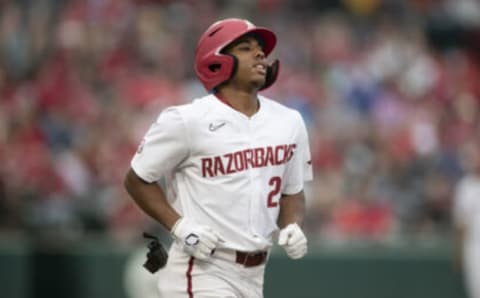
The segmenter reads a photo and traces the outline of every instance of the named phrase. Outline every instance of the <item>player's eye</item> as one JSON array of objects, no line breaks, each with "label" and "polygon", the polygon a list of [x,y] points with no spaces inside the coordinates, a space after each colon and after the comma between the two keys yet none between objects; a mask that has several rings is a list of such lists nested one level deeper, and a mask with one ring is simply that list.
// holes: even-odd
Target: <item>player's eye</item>
[{"label": "player's eye", "polygon": [[251,50],[251,46],[247,45],[242,45],[237,48],[241,51],[249,51]]}]

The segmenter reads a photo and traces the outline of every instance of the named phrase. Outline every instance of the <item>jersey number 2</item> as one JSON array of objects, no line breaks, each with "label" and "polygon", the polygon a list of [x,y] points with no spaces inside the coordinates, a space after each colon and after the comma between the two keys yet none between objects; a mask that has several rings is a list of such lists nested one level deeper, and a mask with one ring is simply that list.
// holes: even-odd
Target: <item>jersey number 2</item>
[{"label": "jersey number 2", "polygon": [[268,195],[267,206],[269,208],[273,208],[278,206],[278,202],[274,202],[273,200],[276,195],[280,192],[281,182],[281,178],[277,176],[273,176],[269,181],[269,185],[274,187],[273,188],[269,193]]}]

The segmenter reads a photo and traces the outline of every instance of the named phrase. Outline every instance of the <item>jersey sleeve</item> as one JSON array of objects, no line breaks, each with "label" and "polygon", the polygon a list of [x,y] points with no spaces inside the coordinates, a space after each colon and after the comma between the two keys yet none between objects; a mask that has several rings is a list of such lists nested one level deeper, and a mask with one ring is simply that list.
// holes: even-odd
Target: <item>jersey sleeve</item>
[{"label": "jersey sleeve", "polygon": [[296,146],[294,154],[292,158],[287,166],[287,170],[284,176],[284,181],[282,189],[282,194],[295,194],[303,190],[305,181],[311,181],[313,178],[313,172],[311,158],[310,148],[306,126],[300,114],[297,112],[298,119],[297,123],[298,127],[295,142]]},{"label": "jersey sleeve", "polygon": [[178,108],[173,107],[165,110],[160,114],[155,123],[153,123],[147,132],[131,162],[131,167],[139,177],[148,182],[154,182],[160,180],[165,174],[170,173],[188,156],[189,148],[187,140],[186,126]]}]

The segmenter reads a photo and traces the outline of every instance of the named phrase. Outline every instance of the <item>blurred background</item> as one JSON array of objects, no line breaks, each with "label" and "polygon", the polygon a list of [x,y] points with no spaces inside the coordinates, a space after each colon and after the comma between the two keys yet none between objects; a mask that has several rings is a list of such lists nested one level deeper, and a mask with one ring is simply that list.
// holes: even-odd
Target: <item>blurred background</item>
[{"label": "blurred background", "polygon": [[127,0],[0,0],[0,298],[25,298],[150,297],[151,277],[141,267],[147,243],[140,237],[143,231],[155,232],[168,242],[166,232],[137,209],[121,184],[134,152],[148,127],[165,106],[184,103],[206,94],[193,71],[194,48],[199,36],[212,22],[224,17],[241,17],[276,31],[279,43],[272,55],[281,61],[281,72],[277,83],[263,94],[301,111],[309,131],[316,180],[307,187],[308,213],[306,228],[310,241],[310,255],[299,263],[287,260],[283,251],[274,252],[266,279],[266,297],[341,297],[345,298],[464,297],[462,273],[453,269],[452,205],[455,186],[468,168],[461,155],[467,145],[480,140],[480,1],[474,0],[281,0],[207,1]]}]

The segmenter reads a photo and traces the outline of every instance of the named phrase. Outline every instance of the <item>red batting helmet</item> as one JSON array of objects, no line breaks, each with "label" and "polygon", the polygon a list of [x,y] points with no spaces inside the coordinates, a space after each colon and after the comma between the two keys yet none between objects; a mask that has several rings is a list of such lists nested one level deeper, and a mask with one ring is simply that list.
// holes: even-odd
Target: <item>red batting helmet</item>
[{"label": "red batting helmet", "polygon": [[[195,71],[199,79],[209,92],[219,85],[229,80],[234,74],[236,67],[236,59],[234,56],[221,53],[223,49],[235,40],[248,33],[255,33],[263,41],[263,51],[267,57],[274,48],[276,43],[276,36],[271,30],[261,27],[257,27],[250,22],[246,20],[234,18],[229,18],[217,22],[213,24],[203,33],[198,42],[195,54]],[[273,84],[277,77],[279,64],[277,59],[272,65],[267,68],[267,74],[265,83],[259,90],[265,89]]]}]

